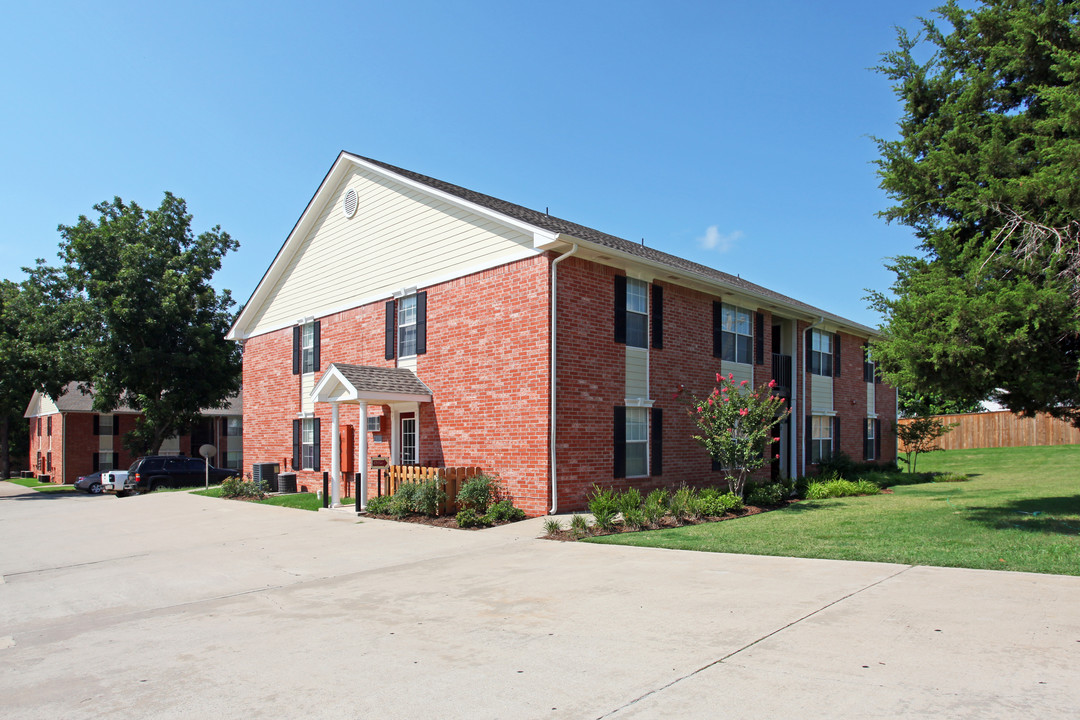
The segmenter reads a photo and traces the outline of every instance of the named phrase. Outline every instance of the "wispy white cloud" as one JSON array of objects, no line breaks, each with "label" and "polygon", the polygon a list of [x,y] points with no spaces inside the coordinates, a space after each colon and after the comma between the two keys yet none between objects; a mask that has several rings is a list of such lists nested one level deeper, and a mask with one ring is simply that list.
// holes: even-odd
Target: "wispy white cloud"
[{"label": "wispy white cloud", "polygon": [[701,247],[708,250],[715,250],[721,253],[725,253],[732,249],[737,242],[743,237],[744,233],[740,230],[736,230],[730,233],[725,234],[719,232],[718,226],[714,225],[708,227],[704,236],[698,238],[698,242]]}]

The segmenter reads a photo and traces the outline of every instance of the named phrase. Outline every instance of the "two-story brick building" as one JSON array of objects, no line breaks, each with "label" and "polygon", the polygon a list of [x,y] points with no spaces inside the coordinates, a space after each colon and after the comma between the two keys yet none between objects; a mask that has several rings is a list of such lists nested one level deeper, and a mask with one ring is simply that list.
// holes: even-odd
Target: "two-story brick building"
[{"label": "two-story brick building", "polygon": [[[50,482],[72,484],[81,476],[97,471],[128,468],[135,459],[123,446],[122,436],[134,428],[139,412],[123,405],[111,413],[99,413],[93,410],[93,393],[81,391],[78,383],[72,382],[58,399],[39,392],[34,393],[23,416],[29,420],[30,444],[30,467],[40,477],[46,477]],[[188,434],[166,438],[159,452],[164,455],[184,455],[198,457],[198,449],[204,444],[212,444],[219,451],[213,462],[221,467],[240,468],[243,463],[242,395],[237,395],[226,408],[202,410],[202,420]]]},{"label": "two-story brick building", "polygon": [[681,384],[701,394],[711,389],[718,371],[755,384],[776,378],[793,411],[780,433],[773,473],[785,476],[812,474],[819,459],[841,451],[857,461],[895,462],[896,392],[878,382],[864,352],[874,330],[718,270],[542,213],[344,151],[333,165],[228,335],[244,343],[244,463],[275,461],[297,469],[301,486],[316,487],[323,470],[342,481],[364,473],[359,486],[370,495],[377,490],[367,459],[378,454],[397,464],[480,467],[499,476],[517,504],[532,515],[582,508],[593,485],[642,488],[722,483],[723,475],[691,438],[692,422],[672,391]]}]

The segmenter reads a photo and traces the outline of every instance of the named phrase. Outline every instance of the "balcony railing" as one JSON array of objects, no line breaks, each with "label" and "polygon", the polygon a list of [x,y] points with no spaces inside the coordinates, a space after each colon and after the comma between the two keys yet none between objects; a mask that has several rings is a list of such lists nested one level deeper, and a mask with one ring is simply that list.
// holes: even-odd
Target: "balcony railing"
[{"label": "balcony railing", "polygon": [[782,393],[789,391],[792,386],[792,356],[772,353],[772,376],[777,383]]}]

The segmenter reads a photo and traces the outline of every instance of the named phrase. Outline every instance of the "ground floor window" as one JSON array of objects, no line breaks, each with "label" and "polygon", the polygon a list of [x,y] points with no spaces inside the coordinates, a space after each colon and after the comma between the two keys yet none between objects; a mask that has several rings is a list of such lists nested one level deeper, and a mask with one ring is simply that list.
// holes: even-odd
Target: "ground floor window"
[{"label": "ground floor window", "polygon": [[626,436],[625,453],[626,463],[625,468],[627,477],[645,477],[649,476],[648,461],[648,440],[649,436],[648,417],[648,408],[634,407],[627,407],[626,412]]},{"label": "ground floor window", "polygon": [[302,423],[301,458],[301,464],[303,469],[315,469],[315,422],[314,418],[304,418]]},{"label": "ground floor window", "polygon": [[833,437],[833,418],[828,416],[812,416],[811,457],[811,463],[819,463],[827,460],[831,457]]},{"label": "ground floor window", "polygon": [[415,415],[411,413],[401,415],[401,444],[400,463],[403,465],[415,465],[418,463],[417,458],[417,428]]},{"label": "ground floor window", "polygon": [[875,419],[871,418],[867,418],[865,422],[865,427],[864,456],[867,461],[872,461],[877,459],[876,452],[876,436]]},{"label": "ground floor window", "polygon": [[242,451],[236,450],[238,451],[226,451],[224,461],[224,467],[230,469],[240,469],[242,461]]}]

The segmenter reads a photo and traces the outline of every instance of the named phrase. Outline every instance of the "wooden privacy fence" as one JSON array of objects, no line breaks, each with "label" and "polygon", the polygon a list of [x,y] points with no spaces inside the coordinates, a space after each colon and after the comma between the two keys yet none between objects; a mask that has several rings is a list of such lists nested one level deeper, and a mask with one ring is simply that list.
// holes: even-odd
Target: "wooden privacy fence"
[{"label": "wooden privacy fence", "polygon": [[415,466],[389,466],[387,470],[384,494],[393,495],[401,484],[427,482],[433,480],[440,479],[445,482],[443,489],[446,494],[446,498],[440,505],[439,514],[451,514],[457,512],[456,497],[461,485],[469,478],[482,473],[481,467],[446,467],[442,468]]},{"label": "wooden privacy fence", "polygon": [[[1022,417],[1007,411],[979,413],[942,415],[933,417],[946,424],[959,423],[951,431],[938,440],[938,445],[944,450],[983,448],[1063,445],[1080,444],[1080,430],[1068,422],[1041,413],[1033,417]],[[911,423],[913,419],[898,419],[898,424],[903,425]],[[899,451],[905,452],[902,444]]]}]

